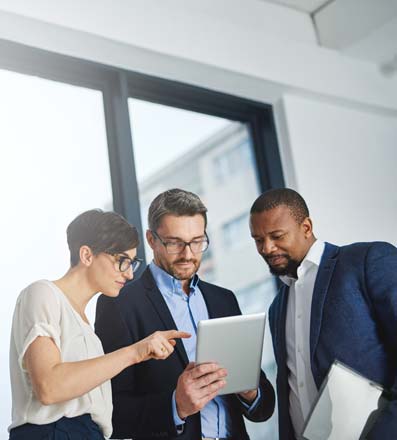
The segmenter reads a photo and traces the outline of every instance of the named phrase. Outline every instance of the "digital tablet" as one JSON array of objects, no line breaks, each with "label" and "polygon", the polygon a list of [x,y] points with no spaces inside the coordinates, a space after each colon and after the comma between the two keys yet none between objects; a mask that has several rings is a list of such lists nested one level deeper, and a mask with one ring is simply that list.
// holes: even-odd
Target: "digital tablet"
[{"label": "digital tablet", "polygon": [[317,398],[314,403],[305,423],[302,438],[309,440],[349,440],[366,439],[378,417],[387,404],[382,387],[361,375],[351,368],[336,360],[333,364],[319,391]]},{"label": "digital tablet", "polygon": [[197,333],[196,356],[196,364],[215,362],[227,369],[226,385],[218,395],[234,393],[256,389],[259,384],[266,315],[264,312],[259,314],[243,315],[199,321]]}]

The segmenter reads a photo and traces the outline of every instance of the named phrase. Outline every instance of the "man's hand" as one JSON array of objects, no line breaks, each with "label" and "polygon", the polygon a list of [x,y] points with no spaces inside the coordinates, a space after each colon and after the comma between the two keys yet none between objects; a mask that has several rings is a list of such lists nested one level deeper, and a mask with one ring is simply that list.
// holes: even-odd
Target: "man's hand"
[{"label": "man's hand", "polygon": [[255,390],[251,390],[239,393],[238,395],[248,404],[252,404],[257,397],[258,393],[258,391],[256,388]]},{"label": "man's hand", "polygon": [[208,363],[197,366],[191,361],[180,376],[177,384],[175,396],[178,415],[182,419],[198,412],[211,400],[216,397],[219,392],[226,384],[225,377],[228,375],[226,369],[220,368],[218,364],[212,363]]}]

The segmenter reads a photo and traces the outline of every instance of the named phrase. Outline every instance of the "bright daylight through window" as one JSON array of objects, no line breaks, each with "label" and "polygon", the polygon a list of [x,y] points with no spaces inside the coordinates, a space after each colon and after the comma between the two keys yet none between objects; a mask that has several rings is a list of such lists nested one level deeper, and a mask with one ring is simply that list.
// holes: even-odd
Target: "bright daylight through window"
[{"label": "bright daylight through window", "polygon": [[[16,299],[21,290],[30,283],[41,278],[56,279],[63,275],[69,266],[69,253],[66,241],[66,227],[75,216],[85,210],[93,208],[113,209],[102,96],[100,92],[6,71],[0,70],[0,142],[1,146],[0,173],[1,198],[3,207],[0,223],[3,251],[0,256],[0,265],[4,274],[2,282],[2,305],[0,309],[0,387],[1,391],[0,412],[0,428],[2,439],[10,422],[11,404],[8,364],[9,340],[11,321]],[[95,306],[92,301],[88,313],[92,323]]]}]

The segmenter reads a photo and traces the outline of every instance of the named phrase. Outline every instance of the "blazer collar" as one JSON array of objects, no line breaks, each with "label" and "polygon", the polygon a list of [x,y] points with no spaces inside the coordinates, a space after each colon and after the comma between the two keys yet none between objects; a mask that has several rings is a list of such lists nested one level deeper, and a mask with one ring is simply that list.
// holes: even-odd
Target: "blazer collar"
[{"label": "blazer collar", "polygon": [[[177,327],[170,311],[162,295],[155,282],[149,267],[147,267],[143,273],[141,277],[143,284],[145,288],[145,292],[159,316],[164,325],[165,330],[177,329]],[[185,366],[189,363],[188,357],[181,339],[176,339],[176,344],[175,349],[182,361]]]},{"label": "blazer collar", "polygon": [[339,251],[339,247],[336,246],[329,243],[325,243],[325,248],[318,271],[314,287],[313,293],[311,310],[310,341],[311,363],[313,369],[314,354],[318,343],[323,315],[323,309],[326,297],[337,259]]}]

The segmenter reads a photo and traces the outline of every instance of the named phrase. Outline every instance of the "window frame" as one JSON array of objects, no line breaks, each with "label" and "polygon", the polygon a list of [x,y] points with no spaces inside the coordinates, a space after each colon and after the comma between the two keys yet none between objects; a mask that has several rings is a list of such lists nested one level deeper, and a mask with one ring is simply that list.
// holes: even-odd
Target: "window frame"
[{"label": "window frame", "polygon": [[[204,88],[144,74],[52,52],[0,39],[0,69],[21,73],[59,82],[101,91],[103,95],[103,100],[114,210],[124,216],[137,227],[140,236],[144,237],[140,213],[139,191],[136,175],[128,103],[129,97],[237,121],[247,124],[251,138],[260,190],[264,191],[271,188],[285,187],[272,105],[262,103]],[[138,251],[144,258],[145,254],[142,242]]]}]

